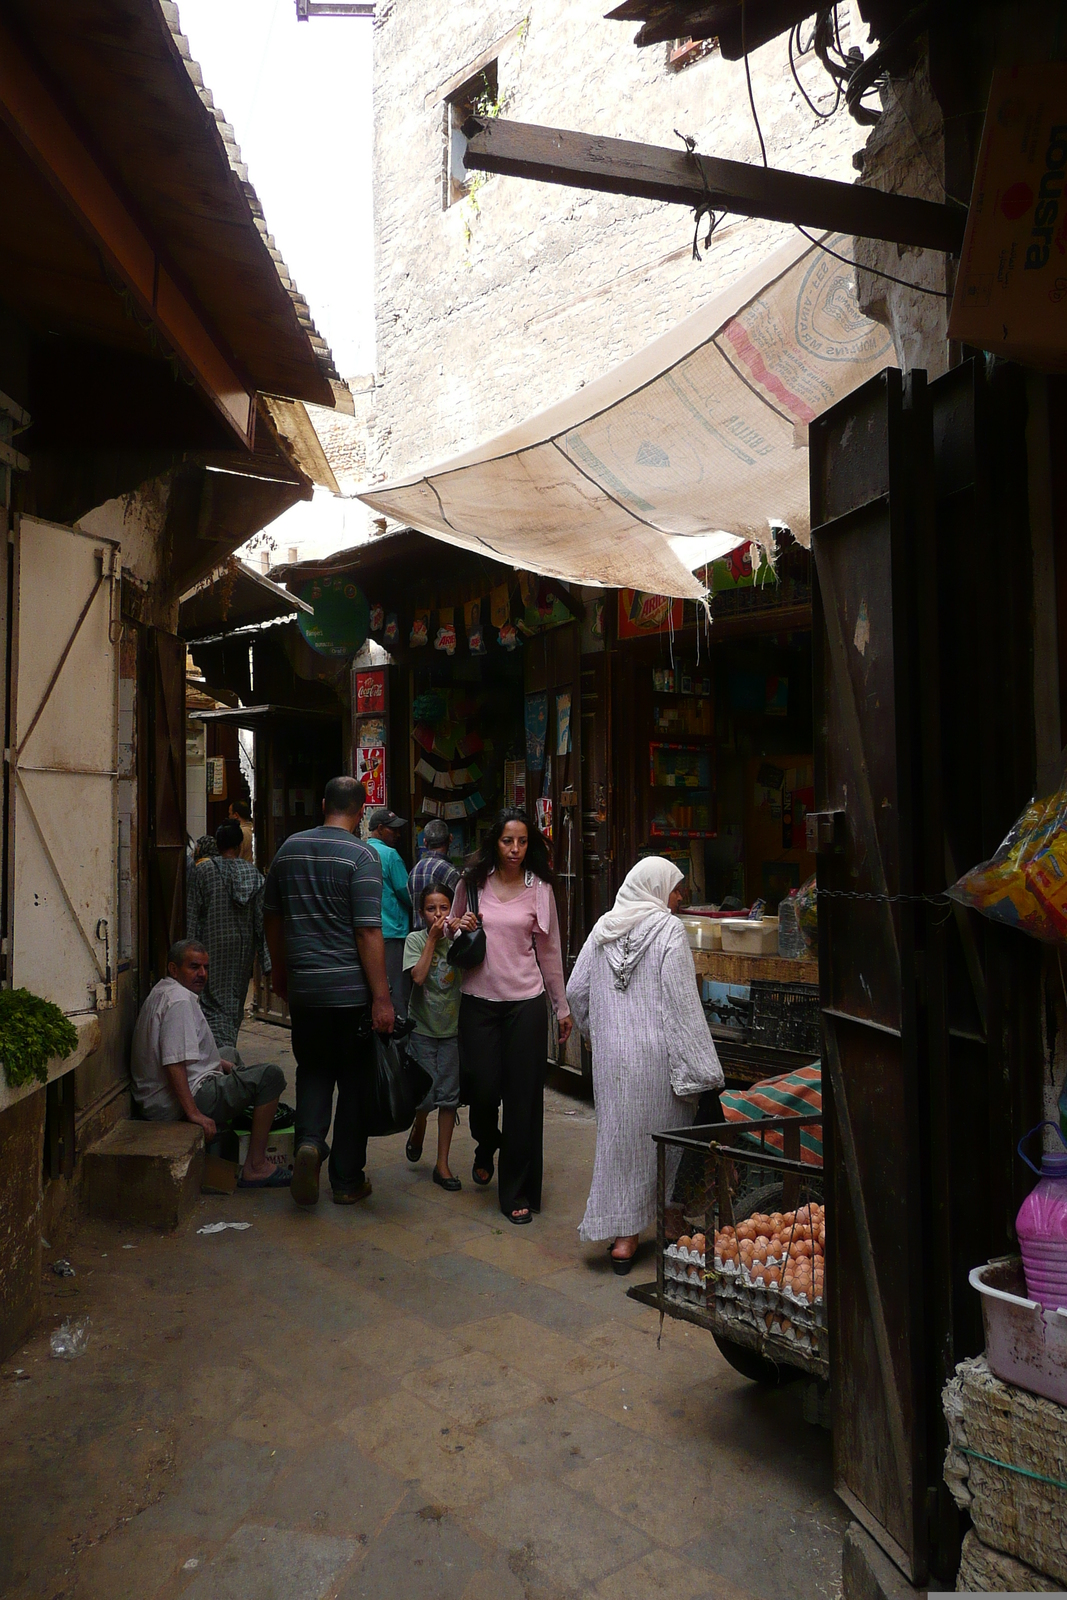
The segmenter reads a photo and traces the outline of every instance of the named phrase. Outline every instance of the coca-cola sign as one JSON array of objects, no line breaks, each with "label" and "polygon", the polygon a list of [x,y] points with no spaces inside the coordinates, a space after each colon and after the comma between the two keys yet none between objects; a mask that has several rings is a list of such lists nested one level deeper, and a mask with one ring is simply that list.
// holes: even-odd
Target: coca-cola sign
[{"label": "coca-cola sign", "polygon": [[383,670],[356,673],[356,707],[357,715],[372,713],[385,713],[385,701],[386,676]]}]

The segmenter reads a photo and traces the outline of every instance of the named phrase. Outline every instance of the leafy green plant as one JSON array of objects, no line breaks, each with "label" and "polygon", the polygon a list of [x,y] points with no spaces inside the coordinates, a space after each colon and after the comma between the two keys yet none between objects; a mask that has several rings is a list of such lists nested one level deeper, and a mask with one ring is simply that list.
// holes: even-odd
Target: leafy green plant
[{"label": "leafy green plant", "polygon": [[69,1020],[55,1004],[35,995],[25,988],[0,991],[0,1060],[3,1064],[9,1085],[14,1088],[47,1080],[47,1064],[53,1057],[66,1058],[77,1046],[77,1032]]}]

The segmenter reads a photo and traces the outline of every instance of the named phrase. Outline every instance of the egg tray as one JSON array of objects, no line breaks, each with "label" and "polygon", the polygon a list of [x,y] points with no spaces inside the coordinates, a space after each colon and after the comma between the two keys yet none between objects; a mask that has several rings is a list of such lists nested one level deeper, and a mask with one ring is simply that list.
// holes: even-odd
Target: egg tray
[{"label": "egg tray", "polygon": [[[762,1339],[768,1336],[783,1341],[799,1350],[817,1356],[826,1352],[826,1330],[813,1321],[803,1321],[796,1308],[784,1302],[775,1307],[758,1308],[735,1298],[730,1300],[715,1294],[714,1309],[716,1320],[724,1333],[728,1333],[730,1326],[752,1328]],[[782,1329],[781,1320],[784,1316],[792,1324],[788,1332]],[[769,1329],[766,1320],[768,1313],[773,1317]]]},{"label": "egg tray", "polygon": [[[745,1269],[716,1259],[712,1279],[715,1303],[725,1311],[728,1302],[736,1302],[739,1307],[747,1307],[752,1317],[761,1320],[767,1312],[778,1312],[803,1327],[816,1328],[826,1326],[825,1300],[821,1297],[813,1302],[789,1289],[775,1285],[761,1286],[752,1281]],[[687,1301],[695,1297],[704,1302],[705,1256],[677,1245],[669,1245],[664,1252],[664,1282],[685,1288]]]},{"label": "egg tray", "polygon": [[[811,1306],[788,1291],[761,1288],[741,1280],[740,1274],[713,1274],[710,1284],[706,1284],[702,1258],[695,1252],[670,1247],[664,1254],[664,1297],[669,1303],[711,1312],[725,1335],[731,1326],[751,1329],[765,1346],[778,1341],[800,1353],[818,1358],[826,1352],[824,1304],[821,1300]],[[792,1324],[787,1331],[780,1326],[782,1317]],[[688,1276],[691,1272],[700,1272],[700,1281]],[[769,1329],[766,1320],[768,1313],[773,1319]]]},{"label": "egg tray", "polygon": [[668,1280],[664,1286],[664,1298],[668,1301],[678,1304],[706,1309],[707,1305],[705,1287],[703,1283],[698,1284],[691,1281],[681,1280]]},{"label": "egg tray", "polygon": [[812,1300],[783,1285],[761,1285],[754,1281],[744,1267],[737,1267],[731,1262],[725,1263],[715,1260],[717,1292],[727,1298],[735,1296],[763,1311],[773,1311],[780,1307],[791,1319],[826,1327],[826,1310],[824,1296]]}]

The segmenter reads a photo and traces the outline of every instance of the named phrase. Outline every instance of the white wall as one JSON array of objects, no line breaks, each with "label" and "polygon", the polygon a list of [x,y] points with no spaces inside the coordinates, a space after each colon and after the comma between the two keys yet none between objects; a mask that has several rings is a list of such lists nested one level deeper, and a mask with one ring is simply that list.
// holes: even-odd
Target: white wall
[{"label": "white wall", "polygon": [[[686,208],[499,177],[489,178],[471,199],[443,209],[444,114],[441,89],[499,40],[499,89],[509,118],[676,146],[675,128],[696,137],[701,152],[749,161],[760,159],[741,63],[726,62],[715,52],[680,72],[668,71],[666,45],[640,50],[633,44],[634,26],[605,21],[603,0],[529,0],[528,27],[524,7],[463,0],[444,8],[397,0],[381,7],[375,30],[375,177],[377,382],[371,468],[376,481],[448,456],[560,399],[644,347],[736,277],[789,233],[777,225],[734,219],[720,229],[702,263],[691,260],[693,217]],[[853,181],[852,155],[866,135],[844,110],[821,122],[807,108],[790,76],[784,35],[751,56],[754,94],[772,165]],[[832,104],[829,78],[811,56],[800,70],[816,104]]]}]

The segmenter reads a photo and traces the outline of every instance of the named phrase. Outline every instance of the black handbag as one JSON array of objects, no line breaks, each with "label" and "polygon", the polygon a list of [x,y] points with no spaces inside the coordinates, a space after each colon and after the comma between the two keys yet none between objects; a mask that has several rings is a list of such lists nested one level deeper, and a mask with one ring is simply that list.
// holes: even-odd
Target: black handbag
[{"label": "black handbag", "polygon": [[432,1076],[410,1056],[405,1047],[406,1034],[412,1029],[402,1022],[394,1034],[385,1036],[374,1033],[374,1065],[362,1097],[364,1126],[368,1136],[377,1137],[392,1135],[410,1130],[417,1109],[432,1086]]},{"label": "black handbag", "polygon": [[457,968],[464,970],[474,969],[484,963],[487,949],[486,936],[481,920],[478,907],[478,891],[472,882],[468,888],[468,907],[478,918],[478,927],[472,931],[460,931],[453,939],[447,954],[448,963]]}]

